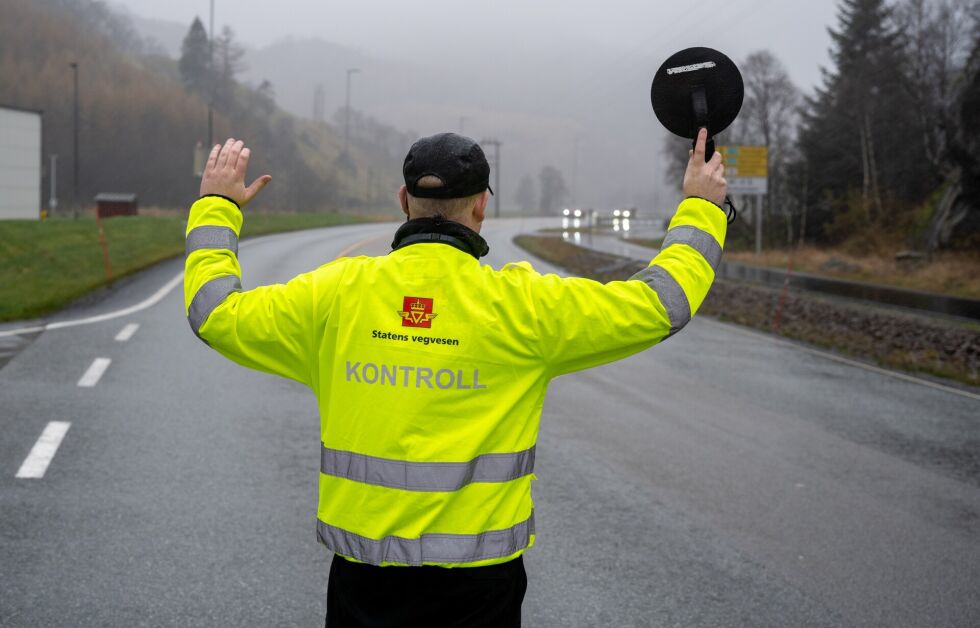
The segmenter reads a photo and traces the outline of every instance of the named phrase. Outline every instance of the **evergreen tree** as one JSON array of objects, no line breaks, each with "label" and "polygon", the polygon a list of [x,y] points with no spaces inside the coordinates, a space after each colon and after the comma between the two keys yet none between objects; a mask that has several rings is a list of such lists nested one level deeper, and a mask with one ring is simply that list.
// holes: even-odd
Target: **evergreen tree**
[{"label": "evergreen tree", "polygon": [[199,18],[195,18],[188,32],[183,41],[181,56],[179,62],[179,71],[185,87],[190,91],[204,95],[209,94],[211,84],[210,75],[210,42],[205,29]]},{"label": "evergreen tree", "polygon": [[255,91],[256,98],[258,102],[260,111],[264,115],[268,116],[273,114],[276,108],[275,99],[276,98],[274,86],[269,80],[264,79]]},{"label": "evergreen tree", "polygon": [[531,210],[534,206],[537,194],[533,179],[528,175],[524,175],[520,180],[516,190],[514,198],[518,206],[523,211]]},{"label": "evergreen tree", "polygon": [[883,0],[841,0],[838,29],[830,29],[832,40],[831,58],[836,67],[834,71],[824,70],[823,86],[807,101],[800,141],[801,161],[794,170],[799,191],[806,190],[802,205],[810,208],[811,233],[822,240],[847,237],[850,230],[889,223],[897,212],[909,208],[923,199],[938,182],[922,151],[920,123],[916,116],[913,98],[905,74],[907,62],[903,40],[891,20],[891,10]]},{"label": "evergreen tree", "polygon": [[560,171],[554,167],[549,165],[542,168],[539,174],[540,196],[540,209],[545,214],[555,214],[568,195],[568,188]]}]

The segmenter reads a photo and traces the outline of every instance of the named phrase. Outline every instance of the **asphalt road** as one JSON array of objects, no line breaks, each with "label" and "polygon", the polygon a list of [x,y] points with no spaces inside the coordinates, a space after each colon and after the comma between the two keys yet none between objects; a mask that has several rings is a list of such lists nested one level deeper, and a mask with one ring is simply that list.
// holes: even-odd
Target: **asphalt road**
[{"label": "asphalt road", "polygon": [[[697,317],[685,330],[661,346],[619,363],[555,380],[542,420],[535,485],[538,544],[526,555],[530,582],[523,615],[527,626],[980,626],[980,395],[900,379],[742,329]],[[292,382],[242,369],[213,353],[193,336],[185,321],[179,287],[150,307],[99,323],[45,330],[0,370],[0,626],[322,626],[329,555],[315,542],[314,522],[319,446],[315,401],[309,390]],[[347,252],[383,253],[394,226],[367,224],[256,239],[240,251],[246,287],[283,280]],[[180,271],[178,260],[140,274],[92,303],[60,313],[54,322],[110,313],[148,299]],[[50,422],[71,423],[42,478],[15,477]],[[527,257],[509,239],[532,224],[514,220],[488,224],[492,266]],[[90,368],[97,357],[111,360],[100,377]],[[116,339],[125,326],[139,324],[128,340]]]}]

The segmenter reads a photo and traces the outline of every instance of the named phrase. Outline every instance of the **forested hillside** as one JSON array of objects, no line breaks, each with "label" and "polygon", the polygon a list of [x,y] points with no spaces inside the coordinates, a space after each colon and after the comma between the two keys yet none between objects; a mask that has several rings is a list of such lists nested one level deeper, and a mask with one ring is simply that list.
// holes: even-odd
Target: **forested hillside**
[{"label": "forested hillside", "polygon": [[[899,248],[977,250],[980,245],[980,67],[980,5],[974,0],[839,0],[837,25],[831,29],[831,67],[823,68],[824,81],[813,94],[801,94],[778,59],[765,49],[738,61],[746,86],[745,102],[737,123],[719,138],[720,142],[769,146],[769,191],[764,204],[765,248],[802,244],[848,245],[857,252]],[[748,217],[733,224],[734,243],[745,245],[752,241],[755,230]],[[674,174],[686,161],[686,143],[670,141],[666,150],[674,157]]]},{"label": "forested hillside", "polygon": [[[71,211],[73,131],[73,62],[79,66],[79,166],[78,199],[81,207],[90,207],[93,196],[100,192],[132,192],[138,194],[143,207],[183,208],[196,197],[197,180],[194,174],[194,149],[197,142],[207,143],[208,99],[214,99],[214,140],[233,135],[253,145],[253,174],[272,173],[274,181],[256,202],[259,208],[305,211],[364,206],[368,182],[376,189],[394,189],[398,172],[397,150],[380,150],[363,142],[352,145],[348,156],[343,156],[343,138],[329,125],[295,118],[276,107],[273,85],[266,82],[257,86],[242,85],[235,77],[241,71],[239,48],[230,30],[215,38],[215,65],[212,72],[194,75],[181,63],[155,53],[143,44],[126,22],[93,0],[5,0],[0,7],[0,104],[44,111],[45,204],[48,198],[49,155],[58,155],[57,193],[60,213]],[[201,46],[200,38],[189,37],[186,44]]]}]

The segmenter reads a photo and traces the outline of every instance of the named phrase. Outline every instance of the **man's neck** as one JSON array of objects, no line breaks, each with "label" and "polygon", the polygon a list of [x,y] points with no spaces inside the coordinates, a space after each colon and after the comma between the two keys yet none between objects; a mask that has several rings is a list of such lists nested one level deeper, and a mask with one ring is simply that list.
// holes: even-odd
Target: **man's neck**
[{"label": "man's neck", "polygon": [[[483,223],[481,222],[475,222],[470,216],[462,217],[448,217],[440,216],[439,219],[447,222],[451,222],[462,225],[471,230],[479,234]],[[436,218],[432,216],[421,216],[413,215],[410,213],[407,218],[409,221],[426,218]]]},{"label": "man's neck", "polygon": [[438,217],[427,217],[412,219],[402,225],[396,233],[391,247],[395,250],[413,244],[427,242],[436,242],[450,245],[473,256],[478,259],[489,252],[489,247],[484,239],[474,230],[462,223]]}]

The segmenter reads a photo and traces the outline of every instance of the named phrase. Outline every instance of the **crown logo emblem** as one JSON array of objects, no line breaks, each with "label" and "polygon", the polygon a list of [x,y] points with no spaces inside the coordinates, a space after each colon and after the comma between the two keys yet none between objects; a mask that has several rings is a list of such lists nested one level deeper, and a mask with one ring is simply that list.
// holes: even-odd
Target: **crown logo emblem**
[{"label": "crown logo emblem", "polygon": [[429,298],[415,297],[404,297],[403,302],[403,309],[397,312],[402,319],[402,327],[408,327],[431,328],[432,320],[438,315],[433,310],[433,299]]}]

